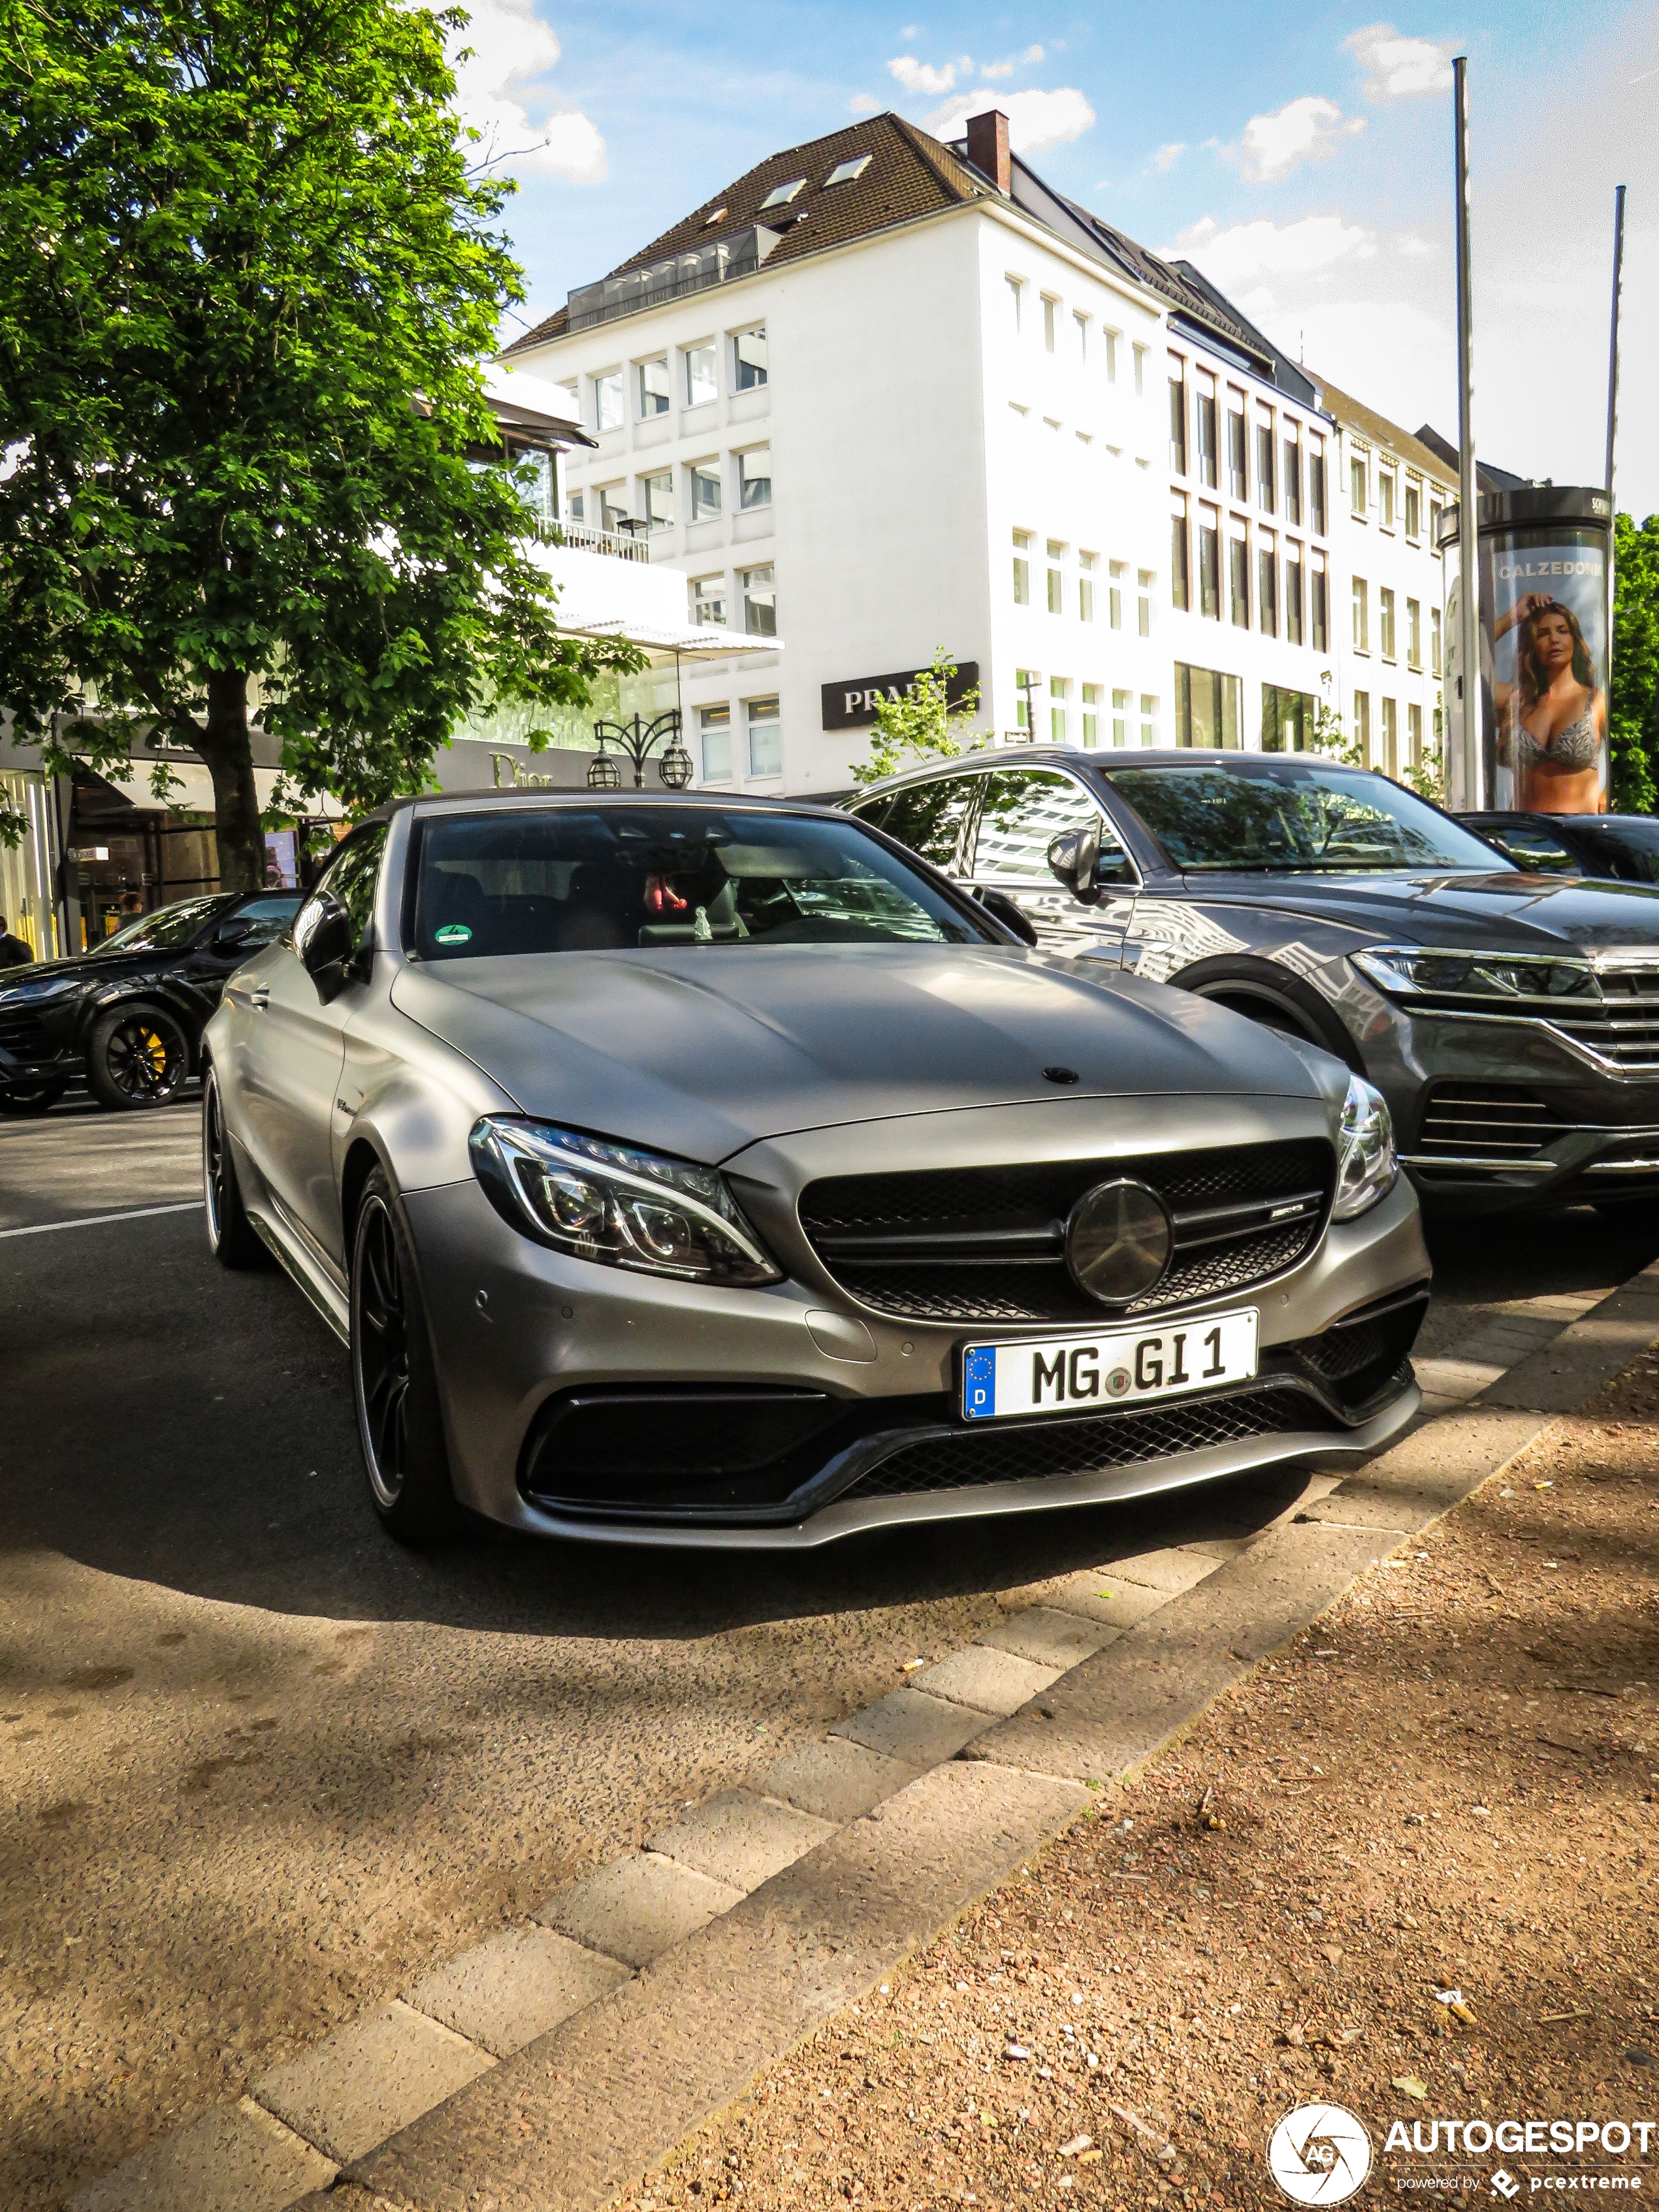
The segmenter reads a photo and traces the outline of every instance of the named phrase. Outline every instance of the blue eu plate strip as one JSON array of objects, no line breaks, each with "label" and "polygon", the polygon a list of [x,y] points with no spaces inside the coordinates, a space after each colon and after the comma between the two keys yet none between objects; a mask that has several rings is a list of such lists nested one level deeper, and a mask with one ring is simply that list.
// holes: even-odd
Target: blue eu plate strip
[{"label": "blue eu plate strip", "polygon": [[964,1358],[963,1413],[967,1419],[993,1418],[995,1413],[996,1348],[993,1346],[969,1347]]}]

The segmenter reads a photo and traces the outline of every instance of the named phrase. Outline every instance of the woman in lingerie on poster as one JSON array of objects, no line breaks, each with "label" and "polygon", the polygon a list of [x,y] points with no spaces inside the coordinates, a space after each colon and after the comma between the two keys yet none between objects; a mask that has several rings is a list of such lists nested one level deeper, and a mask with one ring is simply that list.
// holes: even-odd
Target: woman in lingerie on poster
[{"label": "woman in lingerie on poster", "polygon": [[1516,806],[1524,811],[1563,814],[1605,811],[1608,804],[1601,771],[1608,723],[1605,693],[1596,687],[1589,649],[1577,621],[1568,607],[1544,593],[1528,593],[1495,624],[1494,640],[1520,624],[1513,682],[1493,681],[1500,759],[1514,771]]}]

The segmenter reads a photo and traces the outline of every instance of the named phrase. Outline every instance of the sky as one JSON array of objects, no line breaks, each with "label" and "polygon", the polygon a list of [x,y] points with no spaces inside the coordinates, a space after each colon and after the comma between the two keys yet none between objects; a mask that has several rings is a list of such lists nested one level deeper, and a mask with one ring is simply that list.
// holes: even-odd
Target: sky
[{"label": "sky", "polygon": [[1009,113],[1014,145],[1049,182],[1153,249],[1192,258],[1294,358],[1411,430],[1426,420],[1456,435],[1452,56],[1469,58],[1476,448],[1522,476],[1584,485],[1603,483],[1614,185],[1627,184],[1617,497],[1639,516],[1659,508],[1659,6],[1655,0],[1437,0],[1383,19],[1370,7],[1106,0],[1088,12],[966,5],[909,13],[864,0],[731,0],[712,9],[654,0],[473,0],[459,94],[486,155],[519,186],[502,218],[526,274],[527,298],[504,343],[768,155],[889,107],[945,136],[992,105]]}]

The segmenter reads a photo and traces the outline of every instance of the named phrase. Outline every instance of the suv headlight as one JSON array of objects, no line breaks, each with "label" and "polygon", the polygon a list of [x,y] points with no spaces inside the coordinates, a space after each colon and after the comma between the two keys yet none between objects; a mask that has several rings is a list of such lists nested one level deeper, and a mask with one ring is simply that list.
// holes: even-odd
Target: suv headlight
[{"label": "suv headlight", "polygon": [[1336,1194],[1332,1211],[1333,1220],[1348,1220],[1364,1213],[1389,1194],[1399,1173],[1389,1107],[1381,1093],[1362,1077],[1351,1076],[1341,1115]]},{"label": "suv headlight", "polygon": [[1352,954],[1352,963],[1370,980],[1393,996],[1452,995],[1511,1002],[1528,999],[1548,1001],[1598,995],[1590,963],[1570,958],[1381,945]]},{"label": "suv headlight", "polygon": [[470,1152],[475,1172],[498,1212],[520,1232],[581,1260],[686,1280],[747,1285],[780,1281],[781,1274],[741,1213],[720,1172],[538,1122],[486,1115],[471,1132]]}]

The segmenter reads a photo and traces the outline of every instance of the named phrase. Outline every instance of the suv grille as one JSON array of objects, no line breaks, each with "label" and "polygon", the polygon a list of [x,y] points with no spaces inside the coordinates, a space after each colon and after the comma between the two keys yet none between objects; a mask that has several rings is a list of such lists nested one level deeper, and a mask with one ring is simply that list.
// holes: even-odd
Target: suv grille
[{"label": "suv grille", "polygon": [[[1302,1139],[1240,1148],[1037,1165],[956,1169],[824,1179],[808,1185],[799,1201],[801,1223],[817,1255],[847,1291],[876,1310],[901,1318],[967,1322],[1097,1319],[1158,1311],[1240,1291],[1295,1265],[1318,1241],[1331,1193],[1334,1156],[1325,1139]],[[1169,1270],[1151,1292],[1121,1309],[1107,1308],[1077,1289],[1064,1263],[1063,1227],[1073,1205],[1094,1184],[1119,1175],[1142,1179],[1159,1193],[1174,1219],[1175,1249]]]},{"label": "suv grille", "polygon": [[1430,991],[1415,994],[1413,1003],[1425,1012],[1478,1015],[1488,1020],[1544,1024],[1570,1038],[1607,1066],[1628,1070],[1659,1069],[1659,966],[1633,963],[1602,965],[1595,970],[1600,997],[1574,994],[1547,1001],[1521,1002],[1509,1008],[1490,998],[1450,991]]},{"label": "suv grille", "polygon": [[995,1427],[920,1441],[890,1455],[839,1495],[845,1499],[892,1497],[1033,1479],[1065,1477],[1115,1469],[1156,1459],[1266,1436],[1336,1431],[1338,1422],[1305,1393],[1284,1387],[1249,1389],[1135,1413],[1125,1412],[1077,1420],[1055,1420],[999,1431]]},{"label": "suv grille", "polygon": [[1430,1095],[1419,1131],[1419,1151],[1425,1157],[1489,1157],[1498,1159],[1535,1157],[1562,1127],[1550,1108],[1535,1095],[1512,1086],[1485,1086],[1455,1083],[1435,1087]]},{"label": "suv grille", "polygon": [[46,1031],[40,1018],[31,1012],[19,1010],[15,1012],[0,1012],[0,1048],[21,1059],[33,1060],[45,1055],[49,1050]]}]

